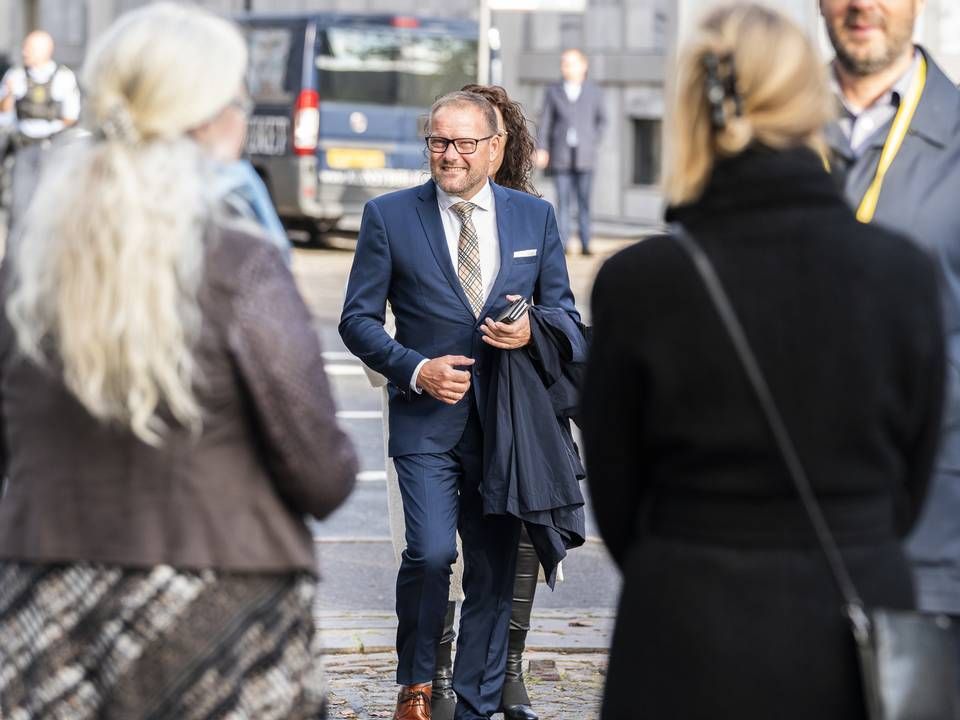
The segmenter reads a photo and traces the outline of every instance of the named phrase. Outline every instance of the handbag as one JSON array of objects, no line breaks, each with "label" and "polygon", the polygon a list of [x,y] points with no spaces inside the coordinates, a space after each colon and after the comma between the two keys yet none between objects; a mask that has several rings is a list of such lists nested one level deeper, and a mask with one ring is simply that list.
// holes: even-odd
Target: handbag
[{"label": "handbag", "polygon": [[691,259],[735,348],[739,359],[762,409],[843,600],[842,611],[849,623],[858,656],[868,720],[957,720],[960,716],[960,696],[957,689],[957,645],[949,617],[912,611],[866,607],[852,579],[812,488],[807,475],[761,369],[724,288],[709,258],[682,226],[675,224],[671,226],[671,236]]}]

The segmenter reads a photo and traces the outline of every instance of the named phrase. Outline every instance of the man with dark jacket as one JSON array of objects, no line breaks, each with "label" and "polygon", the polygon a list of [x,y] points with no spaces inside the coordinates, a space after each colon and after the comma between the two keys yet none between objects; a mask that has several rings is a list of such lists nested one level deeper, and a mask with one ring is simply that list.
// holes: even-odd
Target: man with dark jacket
[{"label": "man with dark jacket", "polygon": [[939,263],[947,337],[948,369],[946,411],[938,460],[924,514],[906,546],[914,567],[920,608],[960,616],[960,202],[960,93],[926,51],[912,42],[915,21],[923,8],[924,0],[820,0],[820,8],[836,53],[833,70],[841,117],[827,129],[832,169],[861,222],[874,222],[907,234],[929,250]]},{"label": "man with dark jacket", "polygon": [[590,198],[598,145],[607,122],[603,93],[600,87],[586,79],[588,61],[582,50],[572,49],[564,52],[561,61],[562,82],[547,86],[537,139],[538,152],[537,163],[554,177],[557,195],[557,211],[560,234],[565,247],[569,239],[570,225],[571,195],[575,192],[577,198],[579,234],[584,255],[589,255],[590,227]]}]

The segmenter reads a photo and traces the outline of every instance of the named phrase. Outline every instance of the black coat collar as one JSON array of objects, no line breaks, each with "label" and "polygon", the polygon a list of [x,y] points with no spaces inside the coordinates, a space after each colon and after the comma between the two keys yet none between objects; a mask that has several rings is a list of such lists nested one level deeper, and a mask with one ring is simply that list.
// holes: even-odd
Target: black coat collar
[{"label": "black coat collar", "polygon": [[802,148],[775,150],[759,145],[753,145],[737,156],[720,160],[716,165],[700,198],[688,204],[667,208],[666,221],[688,223],[701,219],[708,220],[718,215],[746,213],[785,207],[831,204],[846,205],[843,197],[825,168],[822,159],[810,149]]}]

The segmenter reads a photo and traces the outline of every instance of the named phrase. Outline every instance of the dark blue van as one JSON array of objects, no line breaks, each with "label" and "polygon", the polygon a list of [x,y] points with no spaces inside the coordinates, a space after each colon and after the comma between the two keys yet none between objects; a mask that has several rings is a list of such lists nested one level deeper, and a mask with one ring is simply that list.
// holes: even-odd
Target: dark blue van
[{"label": "dark blue van", "polygon": [[245,31],[250,51],[249,89],[256,106],[248,130],[247,153],[268,186],[281,216],[289,226],[315,234],[335,227],[356,228],[364,202],[384,192],[421,183],[429,176],[423,139],[425,114],[435,98],[477,80],[477,24],[470,21],[387,15],[315,13],[292,15],[248,14],[237,19]]}]

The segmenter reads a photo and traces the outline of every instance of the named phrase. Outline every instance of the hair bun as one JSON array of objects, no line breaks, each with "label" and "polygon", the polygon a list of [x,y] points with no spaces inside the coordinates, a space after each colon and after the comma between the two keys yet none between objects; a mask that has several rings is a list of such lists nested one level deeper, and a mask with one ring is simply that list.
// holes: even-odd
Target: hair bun
[{"label": "hair bun", "polygon": [[755,135],[754,125],[748,115],[728,118],[723,129],[715,131],[716,142],[719,151],[724,154],[729,155],[739,154],[753,142]]}]

